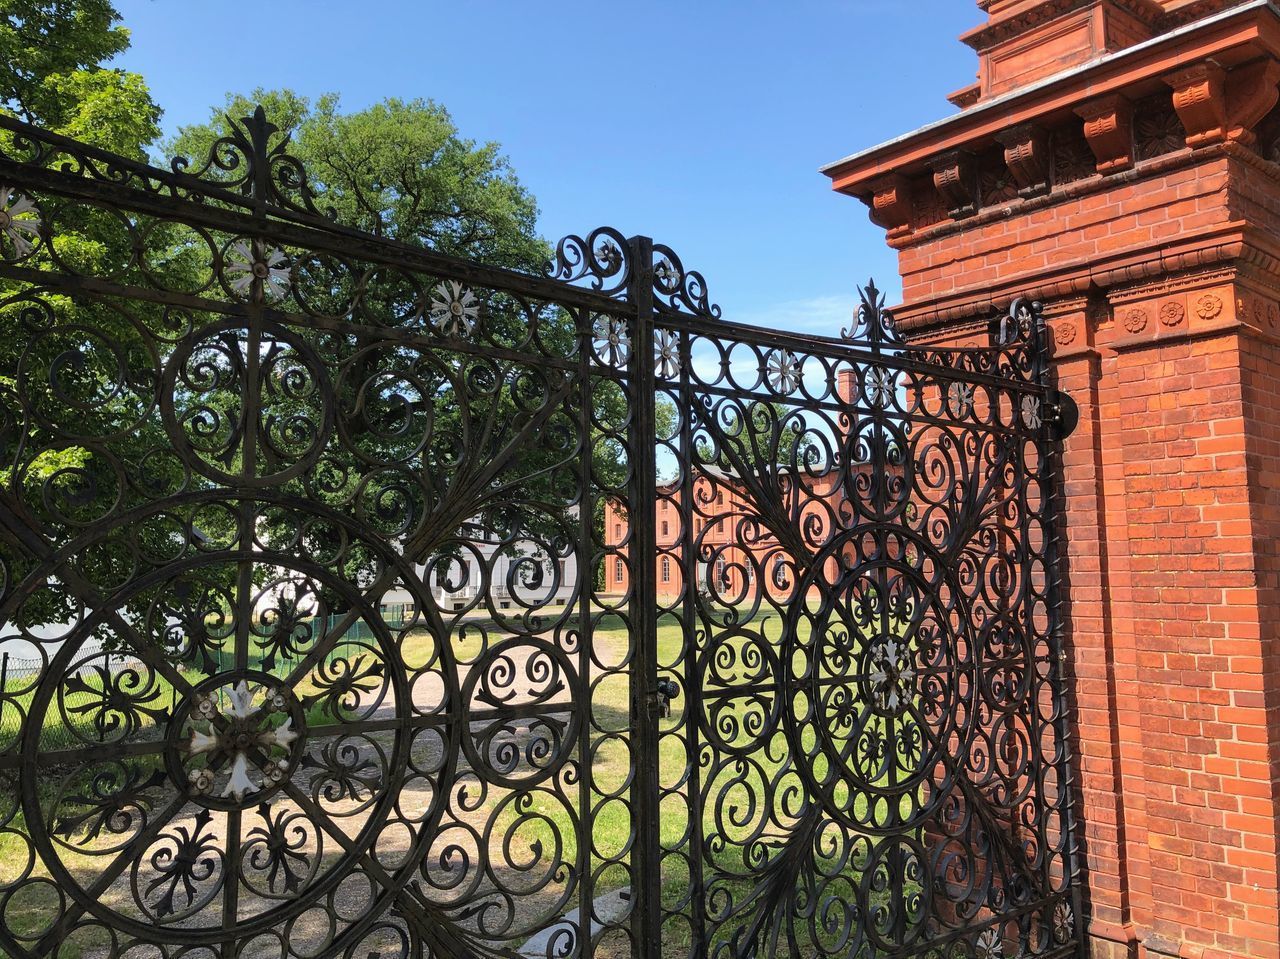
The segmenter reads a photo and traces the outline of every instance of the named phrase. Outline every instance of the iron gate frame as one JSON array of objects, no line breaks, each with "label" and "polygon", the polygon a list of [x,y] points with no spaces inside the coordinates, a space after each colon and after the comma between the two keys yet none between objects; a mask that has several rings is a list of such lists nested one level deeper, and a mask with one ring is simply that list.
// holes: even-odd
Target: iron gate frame
[{"label": "iron gate frame", "polygon": [[[1025,899],[1007,913],[988,903],[994,923],[1018,922],[1058,902],[1070,903],[1068,935],[1057,937],[1056,914],[1044,920],[1033,954],[1047,956],[1084,955],[1084,917],[1073,803],[1067,685],[1060,668],[1064,659],[1058,476],[1061,439],[1074,428],[1074,406],[1055,388],[1044,321],[1037,304],[1018,302],[993,325],[989,343],[958,348],[922,345],[900,335],[874,286],[868,285],[854,328],[837,337],[802,336],[726,322],[709,300],[704,277],[685,268],[674,251],[645,237],[626,237],[608,227],[560,241],[548,277],[536,277],[440,255],[415,245],[368,234],[337,223],[324,210],[304,170],[260,109],[253,116],[234,122],[199,171],[189,173],[187,161],[175,160],[167,170],[125,158],[0,116],[0,184],[5,185],[0,278],[26,290],[53,291],[90,301],[114,298],[178,310],[205,311],[242,323],[249,335],[242,353],[251,370],[243,381],[260,384],[261,337],[275,340],[287,306],[269,303],[268,286],[272,281],[270,249],[294,248],[465,284],[542,302],[573,315],[575,350],[561,357],[539,357],[536,367],[562,370],[567,380],[559,392],[549,390],[537,412],[548,415],[570,400],[570,381],[587,391],[595,380],[616,384],[627,393],[627,417],[612,433],[632,462],[624,489],[609,492],[599,487],[587,455],[577,452],[579,493],[621,502],[631,518],[625,543],[596,542],[586,499],[579,502],[574,550],[581,570],[608,556],[625,559],[631,576],[624,608],[630,619],[631,656],[617,672],[626,675],[629,693],[631,749],[630,822],[625,867],[631,877],[633,907],[623,923],[636,956],[657,957],[662,949],[664,925],[685,913],[662,907],[662,876],[667,857],[687,855],[699,871],[710,860],[703,842],[672,847],[662,844],[660,806],[674,791],[662,785],[658,758],[665,736],[660,717],[675,693],[685,693],[686,716],[703,721],[702,688],[659,661],[659,622],[664,610],[654,561],[662,554],[678,559],[683,578],[684,648],[691,653],[700,601],[690,586],[697,578],[699,546],[692,532],[697,515],[692,494],[695,472],[716,463],[697,459],[695,434],[716,419],[714,393],[816,410],[818,401],[788,399],[799,385],[779,390],[767,379],[765,356],[826,358],[820,362],[919,377],[940,389],[959,382],[1016,400],[1012,418],[1000,428],[1034,446],[1043,547],[1035,560],[1038,580],[1025,568],[1018,580],[1020,590],[1037,590],[1048,624],[1044,637],[1054,756],[1047,758],[1036,748],[1027,776],[1052,766],[1058,781],[1052,806],[1061,886],[1049,898]],[[111,211],[122,217],[185,225],[212,235],[247,238],[252,268],[265,267],[248,282],[249,296],[238,299],[226,279],[229,244],[214,254],[211,283],[194,294],[174,292],[135,276],[130,282],[33,264],[32,254],[48,254],[57,233],[43,207],[54,202]],[[5,402],[0,444],[12,470],[0,495],[0,541],[6,552],[0,621],[6,621],[43,586],[79,594],[82,611],[97,611],[103,600],[64,559],[37,564],[34,578],[13,577],[18,553],[47,558],[57,552],[41,530],[41,519],[21,497],[18,462],[38,412],[11,389],[0,395]],[[409,931],[401,952],[440,955],[514,955],[515,945],[468,951],[442,934],[442,908],[423,893],[418,879],[404,879],[391,899]],[[668,443],[682,454],[679,546],[658,544],[657,396],[679,396],[679,438]],[[0,880],[0,945],[23,957],[50,954],[92,906],[67,907],[60,895],[57,915],[39,936],[20,935],[4,916],[18,889],[34,882],[30,866],[18,880]],[[694,381],[693,341],[749,344],[760,356],[760,376],[748,390],[734,387],[732,378]],[[18,770],[23,809],[40,809],[35,780],[41,757],[40,737],[27,726],[13,742],[0,741],[0,778]],[[973,926],[961,925],[939,938],[903,939],[904,929],[897,929],[899,948],[880,951],[861,940],[848,946],[860,955],[973,955],[980,951]],[[774,924],[773,932],[720,943],[713,955],[774,955],[805,948],[788,925],[794,916]],[[711,948],[705,901],[693,896],[689,912],[693,955],[702,956]],[[236,949],[228,927],[223,938],[211,933],[204,953],[173,947],[171,953],[231,956]],[[175,700],[162,719],[169,727],[189,721],[205,700],[194,699],[179,706]],[[588,780],[595,741],[586,720],[574,727]],[[601,614],[594,592],[583,585],[574,597],[584,624]],[[239,603],[247,603],[254,556],[241,546]],[[326,948],[351,948],[376,917],[358,921]],[[591,786],[582,786],[586,801],[574,840],[590,845]],[[834,373],[821,402],[848,415],[857,403],[836,393]],[[589,442],[593,415],[585,399],[577,410],[577,443]],[[602,324],[623,353],[608,360],[593,348]],[[241,417],[259,430],[258,388],[245,393]],[[581,917],[594,907],[586,874],[578,876],[577,903]],[[57,856],[47,838],[38,849],[26,835],[32,862],[46,865]],[[422,345],[409,332],[384,335],[383,345],[412,342],[423,349],[442,348],[439,338]],[[529,358],[489,342],[482,350],[514,366]],[[702,796],[685,796],[696,835],[703,830]],[[257,490],[253,445],[246,445],[240,468]],[[237,676],[249,669],[247,639],[236,644]],[[248,502],[240,521],[241,536],[258,535]],[[15,834],[17,804],[9,811],[0,806],[0,826]],[[473,355],[483,352],[449,333],[448,348]],[[343,335],[343,323],[312,319],[312,328]],[[304,729],[306,720],[292,701],[279,709]],[[868,443],[885,476],[887,444]],[[23,712],[15,696],[0,688],[0,705]],[[122,631],[132,627],[115,611],[100,615]],[[592,626],[581,636],[583,663],[591,654]],[[580,931],[559,943],[565,949],[584,948]],[[168,773],[177,785],[186,769],[170,759]],[[772,420],[766,430],[778,441],[785,417]],[[937,426],[964,419],[951,413],[933,416]],[[990,956],[1000,955],[1004,937],[988,941]],[[172,407],[175,395],[171,384],[158,400]],[[220,713],[213,722],[233,725],[239,720]],[[33,701],[49,702],[53,691],[38,691]],[[239,854],[229,838],[224,863]],[[1029,508],[1024,498],[1017,522],[1027,521]],[[466,716],[455,711],[447,721],[462,724]],[[28,210],[18,200],[32,196],[38,199]],[[140,259],[142,244],[129,226]],[[674,341],[676,362],[666,367]],[[241,884],[238,873],[226,888]]]}]

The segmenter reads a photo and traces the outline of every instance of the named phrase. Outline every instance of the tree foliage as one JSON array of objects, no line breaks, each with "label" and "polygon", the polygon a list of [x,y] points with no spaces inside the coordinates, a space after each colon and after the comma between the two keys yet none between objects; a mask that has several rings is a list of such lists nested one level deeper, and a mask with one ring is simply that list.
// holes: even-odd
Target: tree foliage
[{"label": "tree foliage", "polygon": [[23,120],[130,157],[142,157],[146,147],[158,138],[160,111],[141,76],[105,65],[129,46],[130,36],[112,3],[102,0],[0,0],[0,106]]},{"label": "tree foliage", "polygon": [[536,233],[537,205],[495,143],[479,143],[461,136],[446,108],[430,100],[389,99],[357,111],[343,112],[337,95],[322,96],[314,103],[290,90],[255,90],[248,95],[231,94],[206,124],[184,127],[166,146],[166,153],[202,159],[217,137],[228,134],[228,118],[245,117],[261,104],[271,122],[292,139],[288,151],[300,160],[340,223],[391,239],[414,244],[442,253],[518,270],[539,272],[548,259],[549,247]]},{"label": "tree foliage", "polygon": [[[46,129],[131,158],[142,159],[159,134],[160,111],[141,76],[106,65],[129,46],[129,34],[111,3],[100,0],[0,0],[0,110]],[[25,349],[30,367],[52,362],[57,352],[81,348],[68,337],[46,337],[47,357],[30,350],[30,321],[67,328],[80,324],[100,329],[104,340],[120,344],[124,354],[137,344],[116,312],[92,300],[76,301],[59,293],[9,281],[0,282],[0,399],[21,389],[23,405],[57,421],[95,420],[100,424],[128,413],[109,402],[94,403],[104,384],[93,365],[78,369],[71,363],[60,374],[57,390],[49,377],[32,376],[19,385],[16,374]],[[47,503],[65,503],[70,513],[89,511],[85,493],[98,481],[107,482],[100,464],[86,448],[50,438],[39,422],[30,424],[29,448],[40,452],[19,466],[19,487],[35,515],[48,514]],[[108,212],[87,206],[64,210],[59,220],[58,255],[84,272],[108,269],[129,258],[129,244]],[[73,612],[54,591],[45,591],[41,598],[24,606],[24,620],[57,622]],[[81,559],[86,569],[118,566],[120,550],[108,549]],[[46,243],[22,264],[35,269],[59,270]],[[33,561],[29,556],[12,561],[11,576]],[[85,408],[66,409],[67,396],[84,398]],[[66,533],[53,521],[48,529],[55,540]],[[21,209],[17,198],[6,196],[11,214]],[[7,237],[7,254],[21,253]],[[10,148],[13,137],[3,132],[4,147]]]}]

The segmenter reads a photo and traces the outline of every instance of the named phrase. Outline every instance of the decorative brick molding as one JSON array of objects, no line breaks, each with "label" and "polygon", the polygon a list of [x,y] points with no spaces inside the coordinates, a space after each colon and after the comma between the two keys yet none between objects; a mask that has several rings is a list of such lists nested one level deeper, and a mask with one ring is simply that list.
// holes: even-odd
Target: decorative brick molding
[{"label": "decorative brick molding", "polygon": [[1250,146],[1256,143],[1256,126],[1275,107],[1280,96],[1280,61],[1270,58],[1235,69],[1228,76],[1228,102],[1229,124],[1227,132],[1227,139]]},{"label": "decorative brick molding", "polygon": [[1280,61],[1268,58],[1228,72],[1215,62],[1200,63],[1165,77],[1165,82],[1173,89],[1173,104],[1187,132],[1186,145],[1192,148],[1228,141],[1251,145],[1256,141],[1255,127],[1275,105],[1280,95]]},{"label": "decorative brick molding", "polygon": [[1227,137],[1226,70],[1214,63],[1201,63],[1168,76],[1164,79],[1173,90],[1173,104],[1187,133],[1186,145],[1192,148],[1225,141]]},{"label": "decorative brick molding", "polygon": [[1108,174],[1131,168],[1134,162],[1133,104],[1123,94],[1113,94],[1079,107],[1075,111],[1084,121],[1084,135],[1097,161],[1098,173]]},{"label": "decorative brick molding", "polygon": [[891,174],[870,184],[870,216],[873,222],[887,230],[887,237],[892,240],[911,233],[913,208],[910,183],[903,175]]},{"label": "decorative brick molding", "polygon": [[1018,194],[1023,197],[1032,197],[1048,192],[1052,185],[1049,176],[1049,160],[1048,137],[1046,131],[1038,125],[1026,124],[996,134],[996,140],[1004,146],[1004,160],[1018,187]]},{"label": "decorative brick molding", "polygon": [[[1086,8],[1100,6],[1098,0],[1049,0],[1029,7],[1023,4],[1011,15],[1002,15],[1007,5],[978,3],[980,7],[992,15],[989,23],[964,35],[963,42],[981,52],[998,44],[1029,33],[1066,15]],[[1102,5],[1126,13],[1153,28],[1160,22],[1164,12],[1160,4],[1152,0],[1105,0]]]},{"label": "decorative brick molding", "polygon": [[1118,52],[1244,3],[1249,0],[1204,0],[1188,3],[1183,0],[1012,0],[1006,3],[978,4],[988,14],[987,22],[965,33],[960,39],[978,53],[978,83],[948,96],[949,100],[964,109],[1111,52]]},{"label": "decorative brick molding", "polygon": [[978,208],[977,169],[974,157],[966,151],[953,151],[937,158],[933,164],[933,184],[948,206],[948,215],[954,219],[960,219],[975,214]]},{"label": "decorative brick molding", "polygon": [[[1186,150],[1229,144],[1258,147],[1264,155],[1280,161],[1280,142],[1275,121],[1262,122],[1280,99],[1280,12],[1260,0],[1215,5],[1216,18],[1201,28],[1183,27],[1182,32],[1119,49],[1060,74],[1054,82],[1015,90],[998,103],[978,101],[952,118],[922,129],[918,136],[896,139],[824,167],[835,189],[874,202],[873,187],[887,169],[914,185],[920,205],[914,209],[953,211],[944,219],[968,225],[987,208],[1038,202],[1048,194],[1086,184],[1099,171],[1110,177]],[[944,225],[934,216],[904,218],[901,204],[890,203],[898,209],[891,228],[894,247],[905,247],[924,239],[916,234]],[[1040,4],[1023,0],[1010,6],[992,5],[991,16],[1039,16]],[[975,202],[958,193],[971,183],[955,155],[968,153],[977,169],[979,187]],[[1093,171],[1081,172],[1080,146],[1093,156]],[[994,150],[1004,157],[1003,171],[994,171],[989,159]],[[1257,146],[1260,125],[1266,130],[1266,142]],[[971,103],[972,88],[965,88],[962,102]],[[1000,180],[1006,175],[1014,189],[1006,190]],[[889,221],[886,213],[878,212],[878,221]]]}]

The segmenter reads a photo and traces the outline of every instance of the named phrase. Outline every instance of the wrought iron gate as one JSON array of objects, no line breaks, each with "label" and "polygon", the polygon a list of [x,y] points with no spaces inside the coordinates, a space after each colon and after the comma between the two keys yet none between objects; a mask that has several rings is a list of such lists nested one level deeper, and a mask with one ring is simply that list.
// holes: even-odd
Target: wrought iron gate
[{"label": "wrought iron gate", "polygon": [[203,168],[154,169],[0,117],[0,884],[0,954],[15,957],[626,956],[1068,956],[1081,948],[1055,555],[1055,449],[1064,425],[1035,308],[1019,303],[970,349],[937,349],[904,343],[870,287],[853,328],[838,338],[803,337],[728,324],[671,250],[606,229],[560,242],[550,277],[522,276],[348,229],[327,217],[304,172],[260,111],[219,142]]}]

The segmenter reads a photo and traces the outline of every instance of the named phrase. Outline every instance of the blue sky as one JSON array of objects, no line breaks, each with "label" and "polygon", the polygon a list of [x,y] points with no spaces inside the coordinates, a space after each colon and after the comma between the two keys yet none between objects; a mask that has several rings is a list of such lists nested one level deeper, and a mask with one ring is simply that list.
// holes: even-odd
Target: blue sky
[{"label": "blue sky", "polygon": [[701,270],[727,318],[798,331],[837,333],[853,308],[856,286],[871,276],[894,297],[898,291],[896,261],[858,201],[832,193],[818,166],[954,112],[944,95],[972,80],[977,60],[955,37],[982,19],[974,0],[606,0],[543,3],[521,0],[279,0],[230,6],[179,0],[116,0],[134,43],[119,64],[144,74],[165,111],[164,131],[205,119],[230,90],[288,86],[307,96],[336,91],[350,109],[390,96],[432,98],[448,107],[465,137],[498,141],[541,208],[540,230],[549,239],[607,224],[670,244],[689,268]]}]

